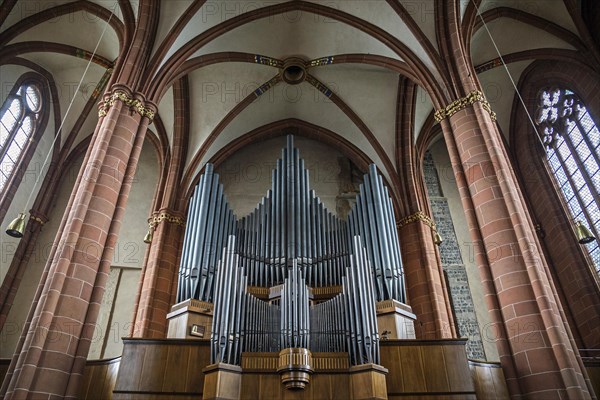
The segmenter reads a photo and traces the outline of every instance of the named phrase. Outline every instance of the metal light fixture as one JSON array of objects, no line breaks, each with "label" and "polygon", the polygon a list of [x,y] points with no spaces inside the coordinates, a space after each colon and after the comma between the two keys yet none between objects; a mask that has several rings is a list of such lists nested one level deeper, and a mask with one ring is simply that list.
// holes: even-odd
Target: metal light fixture
[{"label": "metal light fixture", "polygon": [[146,236],[144,236],[144,243],[148,244],[152,243],[152,239],[154,236],[154,226],[151,222],[149,225],[148,223],[148,232],[146,232]]},{"label": "metal light fixture", "polygon": [[24,230],[26,221],[25,220],[25,213],[19,213],[18,217],[13,220],[7,227],[6,232],[9,236],[17,238],[23,237]]},{"label": "metal light fixture", "polygon": [[592,242],[597,239],[595,237],[587,227],[580,222],[582,221],[577,220],[576,223],[576,235],[577,239],[580,244],[587,244]]},{"label": "metal light fixture", "polygon": [[443,239],[437,230],[435,230],[434,233],[434,243],[438,246],[440,246],[443,241]]},{"label": "metal light fixture", "polygon": [[144,243],[149,244],[152,242],[153,238],[153,232],[154,230],[152,225],[150,225],[146,234],[143,239]]}]

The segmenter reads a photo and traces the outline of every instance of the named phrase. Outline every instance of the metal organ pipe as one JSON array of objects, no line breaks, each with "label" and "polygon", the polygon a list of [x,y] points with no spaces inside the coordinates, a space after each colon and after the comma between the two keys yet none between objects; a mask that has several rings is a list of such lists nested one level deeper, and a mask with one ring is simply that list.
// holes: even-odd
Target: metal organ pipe
[{"label": "metal organ pipe", "polygon": [[[277,351],[289,347],[303,347],[315,351],[331,351],[348,352],[352,365],[379,362],[379,351],[375,302],[388,299],[405,300],[403,274],[394,214],[389,193],[374,165],[370,167],[347,219],[342,220],[328,210],[310,187],[308,171],[290,135],[272,174],[272,184],[266,195],[250,214],[238,220],[229,206],[218,176],[208,163],[190,200],[179,274],[177,298],[179,302],[192,298],[214,303],[211,349],[211,361],[240,364],[242,352]],[[341,285],[341,293],[321,304],[311,300],[310,288]],[[270,288],[279,286],[280,298],[269,303],[250,294],[248,286]]]}]

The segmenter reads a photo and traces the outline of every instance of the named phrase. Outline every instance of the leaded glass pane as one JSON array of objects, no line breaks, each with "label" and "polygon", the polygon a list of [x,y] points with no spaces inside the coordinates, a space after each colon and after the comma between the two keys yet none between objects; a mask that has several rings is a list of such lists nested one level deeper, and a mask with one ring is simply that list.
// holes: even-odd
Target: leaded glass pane
[{"label": "leaded glass pane", "polygon": [[28,138],[31,134],[33,129],[32,117],[30,116],[26,116],[23,120],[21,125],[21,129],[25,134]]},{"label": "leaded glass pane", "polygon": [[40,100],[38,92],[36,88],[32,86],[28,86],[26,90],[26,98],[27,104],[29,109],[34,112],[38,112],[39,110],[40,104]]},{"label": "leaded glass pane", "polygon": [[2,122],[8,131],[12,131],[15,126],[20,118],[21,114],[22,114],[21,109],[21,102],[17,99],[13,99],[10,104],[7,110],[2,117]]},{"label": "leaded glass pane", "polygon": [[14,170],[15,161],[11,159],[9,155],[6,155],[3,160],[1,168],[2,168],[2,172],[8,177],[12,172],[13,168]]},{"label": "leaded glass pane", "polygon": [[[575,170],[575,171],[572,176],[572,179],[575,186],[576,190],[580,192],[582,191],[584,187],[587,187],[586,183],[580,170]],[[573,157],[570,158],[573,159]]]},{"label": "leaded glass pane", "polygon": [[600,207],[595,203],[597,202],[591,202],[591,203],[587,208],[590,215],[590,217],[594,223],[596,223],[600,221]]},{"label": "leaded glass pane", "polygon": [[[600,132],[585,107],[580,100],[572,91],[553,88],[544,91],[540,94],[539,105],[536,115],[536,121],[540,127],[539,132],[546,147],[549,165],[554,174],[572,215],[575,220],[579,220],[590,229],[599,240],[600,224],[600,174],[599,170],[600,148]],[[586,246],[595,266],[596,271],[600,273],[600,246],[597,240]]]},{"label": "leaded glass pane", "polygon": [[25,145],[27,141],[28,137],[24,132],[23,129],[19,129],[15,136],[14,141],[20,149],[24,149]]},{"label": "leaded glass pane", "polygon": [[576,216],[576,218],[580,216],[583,212],[581,208],[580,204],[576,196],[574,196],[568,203],[569,207],[574,215]]},{"label": "leaded glass pane", "polygon": [[0,150],[3,148],[8,139],[10,131],[9,133],[9,131],[0,120]]},{"label": "leaded glass pane", "polygon": [[35,127],[35,120],[41,108],[41,98],[39,90],[33,85],[19,87],[16,93],[7,99],[3,109],[6,111],[0,117],[0,190],[4,190],[6,184],[10,178],[17,165],[20,161],[23,151],[27,146],[27,142],[31,136]]},{"label": "leaded glass pane", "polygon": [[20,155],[21,151],[21,149],[16,142],[16,141],[13,140],[7,150],[6,155],[10,157],[10,159],[14,161],[15,162],[17,161]]},{"label": "leaded glass pane", "polygon": [[584,127],[586,131],[588,131],[594,127],[595,125],[591,117],[587,111],[585,107],[581,107],[579,110],[578,116],[581,123]]},{"label": "leaded glass pane", "polygon": [[575,197],[575,193],[570,183],[569,182],[565,182],[565,184],[561,186],[562,191],[563,189],[563,193],[565,196],[565,198],[569,199],[569,200]]}]

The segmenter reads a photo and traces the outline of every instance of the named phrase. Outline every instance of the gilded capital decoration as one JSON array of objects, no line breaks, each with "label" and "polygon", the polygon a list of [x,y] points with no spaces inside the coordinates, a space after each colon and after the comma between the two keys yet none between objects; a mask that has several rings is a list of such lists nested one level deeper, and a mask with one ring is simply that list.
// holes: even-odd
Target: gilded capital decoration
[{"label": "gilded capital decoration", "polygon": [[164,221],[175,224],[180,226],[185,227],[185,219],[182,217],[173,215],[167,212],[163,211],[155,214],[147,220],[151,228],[156,228],[160,223]]},{"label": "gilded capital decoration", "polygon": [[99,117],[103,117],[107,115],[108,111],[115,103],[118,100],[122,102],[127,106],[132,108],[139,114],[143,117],[147,117],[151,122],[156,114],[152,109],[145,107],[142,101],[133,98],[127,93],[121,90],[117,90],[108,97],[104,99],[99,108]]},{"label": "gilded capital decoration", "polygon": [[399,220],[397,223],[397,228],[400,228],[414,222],[421,221],[432,229],[434,230],[436,229],[434,221],[431,218],[421,211],[417,212]]},{"label": "gilded capital decoration", "polygon": [[466,96],[455,101],[443,108],[436,111],[434,115],[435,121],[438,123],[444,119],[451,116],[476,102],[480,102],[482,106],[490,115],[492,121],[496,121],[497,117],[495,112],[493,112],[489,103],[482,92],[476,90],[471,92]]},{"label": "gilded capital decoration", "polygon": [[43,225],[48,221],[34,215],[30,215],[30,220],[32,220],[40,224],[41,225]]}]

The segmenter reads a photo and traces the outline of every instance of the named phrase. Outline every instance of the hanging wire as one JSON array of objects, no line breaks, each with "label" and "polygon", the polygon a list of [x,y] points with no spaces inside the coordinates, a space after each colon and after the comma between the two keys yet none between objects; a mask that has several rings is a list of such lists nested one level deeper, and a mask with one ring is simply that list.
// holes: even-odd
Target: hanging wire
[{"label": "hanging wire", "polygon": [[538,131],[537,127],[528,109],[511,73],[510,72],[498,47],[496,42],[493,37],[486,22],[485,21],[475,0],[471,0],[484,27],[490,39],[501,62],[509,78],[514,89],[525,112],[531,125],[536,133],[536,136],[545,149],[545,144],[537,133]]},{"label": "hanging wire", "polygon": [[25,203],[22,214],[26,214],[27,207],[32,198],[33,194],[35,193],[35,189],[42,175],[42,173],[53,151],[52,150],[57,140],[61,135],[61,131],[81,86],[98,49],[103,37],[118,6],[118,2],[115,2],[110,15],[105,24],[102,32],[84,71],[71,99],[54,138],[50,146],[50,148],[38,175],[37,176],[33,186]]},{"label": "hanging wire", "polygon": [[[508,76],[526,114],[536,134],[536,135],[545,151],[546,146],[539,134],[535,123],[512,76],[497,45],[497,44],[492,35],[487,24],[484,19],[475,0],[471,0],[484,27]],[[576,232],[580,243],[584,244],[594,240],[593,235],[585,233],[580,227],[581,223],[576,220]],[[582,227],[586,229],[588,227]]]}]

